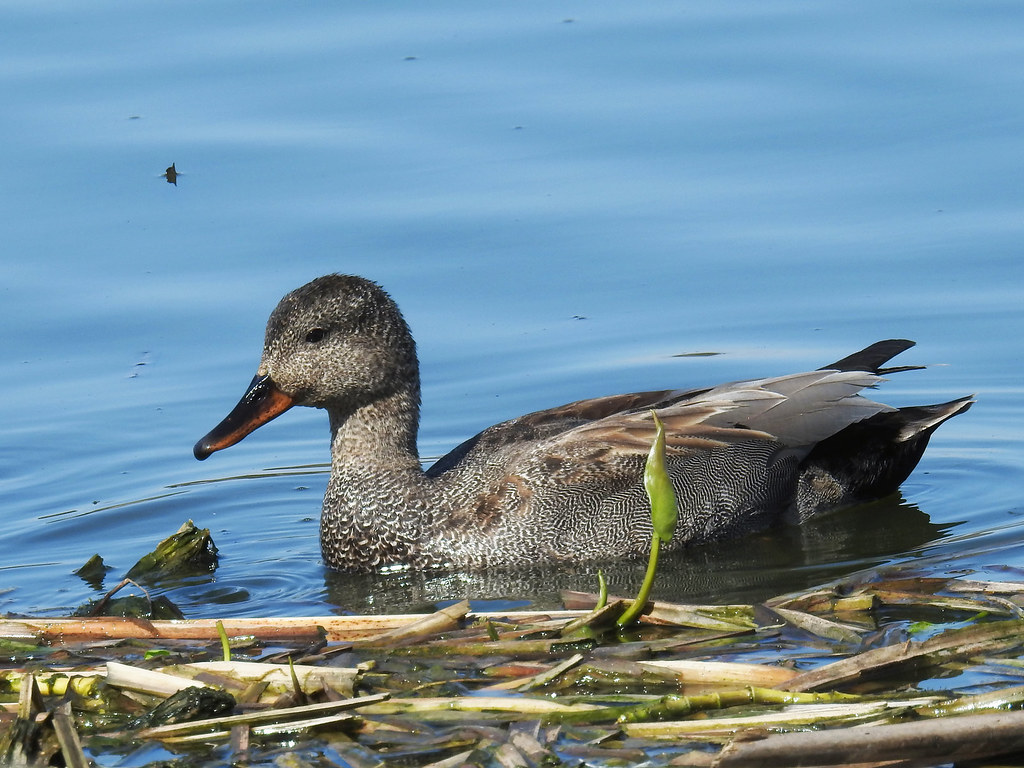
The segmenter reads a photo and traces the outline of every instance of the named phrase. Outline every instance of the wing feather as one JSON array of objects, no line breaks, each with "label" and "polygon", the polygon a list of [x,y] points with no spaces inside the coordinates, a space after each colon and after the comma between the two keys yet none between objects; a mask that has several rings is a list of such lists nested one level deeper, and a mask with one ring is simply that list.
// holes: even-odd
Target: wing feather
[{"label": "wing feather", "polygon": [[535,412],[494,426],[475,436],[441,459],[428,472],[433,477],[457,468],[472,454],[483,452],[490,462],[514,470],[518,457],[525,461],[551,456],[590,455],[593,448],[610,457],[646,454],[656,433],[649,411],[655,408],[666,427],[666,447],[670,454],[687,455],[752,440],[772,441],[789,448],[810,447],[848,426],[879,413],[896,410],[858,394],[865,388],[873,388],[884,379],[874,373],[859,371],[821,370],[725,384],[708,389],[655,391],[582,400],[551,409]]}]

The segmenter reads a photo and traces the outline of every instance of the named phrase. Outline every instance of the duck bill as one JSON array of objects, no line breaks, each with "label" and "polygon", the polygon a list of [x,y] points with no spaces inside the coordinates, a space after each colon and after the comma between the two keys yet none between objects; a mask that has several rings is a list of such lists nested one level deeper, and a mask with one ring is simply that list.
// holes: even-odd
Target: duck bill
[{"label": "duck bill", "polygon": [[227,417],[194,446],[194,455],[199,460],[204,460],[215,452],[234,445],[254,430],[270,421],[290,408],[294,403],[293,399],[279,390],[269,376],[256,375],[253,379],[244,395]]}]

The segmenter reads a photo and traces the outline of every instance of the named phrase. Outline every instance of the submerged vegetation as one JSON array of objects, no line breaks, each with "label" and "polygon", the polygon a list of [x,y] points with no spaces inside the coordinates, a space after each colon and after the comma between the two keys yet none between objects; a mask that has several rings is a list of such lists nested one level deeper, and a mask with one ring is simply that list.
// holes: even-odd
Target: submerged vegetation
[{"label": "submerged vegetation", "polygon": [[630,765],[647,761],[676,765],[831,765],[896,761],[886,765],[929,765],[1024,752],[1024,672],[1024,584],[907,577],[840,583],[751,605],[646,604],[637,625],[623,629],[616,623],[632,601],[615,599],[596,609],[597,595],[568,593],[565,611],[477,615],[465,601],[422,616],[167,621],[103,617],[0,620],[5,665],[0,674],[0,761],[16,765],[88,765],[90,760],[141,765],[452,766]]}]

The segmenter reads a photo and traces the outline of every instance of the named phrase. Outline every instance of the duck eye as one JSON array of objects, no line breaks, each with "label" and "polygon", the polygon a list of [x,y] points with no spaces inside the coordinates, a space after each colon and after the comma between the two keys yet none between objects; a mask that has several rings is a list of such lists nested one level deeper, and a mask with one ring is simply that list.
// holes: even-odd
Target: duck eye
[{"label": "duck eye", "polygon": [[305,337],[305,341],[308,343],[316,343],[320,341],[325,337],[327,333],[326,329],[318,327],[315,327],[308,331]]}]

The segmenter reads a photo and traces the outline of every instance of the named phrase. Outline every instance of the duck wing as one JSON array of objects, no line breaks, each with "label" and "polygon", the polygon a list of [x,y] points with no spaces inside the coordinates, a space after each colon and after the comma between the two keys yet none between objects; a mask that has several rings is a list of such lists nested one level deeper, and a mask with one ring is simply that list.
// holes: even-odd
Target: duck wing
[{"label": "duck wing", "polygon": [[856,422],[893,409],[858,395],[863,388],[875,386],[882,378],[863,371],[824,370],[720,385],[709,389],[651,391],[583,400],[530,414],[492,426],[457,447],[427,470],[428,476],[435,477],[469,466],[514,471],[516,462],[527,454],[535,458],[558,454],[560,461],[570,454],[585,462],[596,454],[645,457],[656,434],[649,410],[657,410],[666,428],[666,447],[670,456],[687,455],[752,440],[767,441],[791,448],[810,447]]},{"label": "duck wing", "polygon": [[670,455],[721,447],[738,442],[765,439],[789,448],[811,447],[851,425],[880,413],[895,410],[860,395],[861,390],[876,386],[881,377],[868,372],[823,370],[721,385],[707,390],[668,394],[642,407],[610,415],[572,427],[549,439],[546,444],[554,448],[579,443],[602,444],[623,452],[639,452],[646,456],[656,431],[648,410],[655,409],[665,425],[667,449]]},{"label": "duck wing", "polygon": [[[879,375],[920,368],[920,366],[882,367],[887,361],[916,344],[906,339],[884,339],[814,372],[774,378],[729,383],[710,388],[683,390],[658,390],[588,399],[533,413],[492,426],[456,447],[427,470],[427,476],[438,477],[478,458],[489,464],[488,459],[520,446],[533,447],[554,436],[570,442],[575,439],[598,439],[601,433],[629,445],[654,439],[650,420],[636,414],[653,409],[675,408],[666,424],[671,446],[678,450],[686,440],[709,439],[709,428],[717,428],[719,438],[728,436],[719,430],[736,426],[777,436],[789,445],[814,442],[868,416],[892,409],[867,400],[850,399],[860,388],[877,386]],[[816,375],[831,372],[858,374],[847,378]],[[816,415],[805,419],[808,411]]]},{"label": "duck wing", "polygon": [[[466,463],[487,462],[488,457],[505,452],[516,446],[533,445],[567,431],[617,414],[633,412],[654,407],[676,393],[675,389],[654,391],[608,396],[577,401],[553,408],[530,413],[492,426],[465,441],[434,463],[426,472],[427,476],[438,477]],[[696,393],[707,390],[692,390]]]}]

